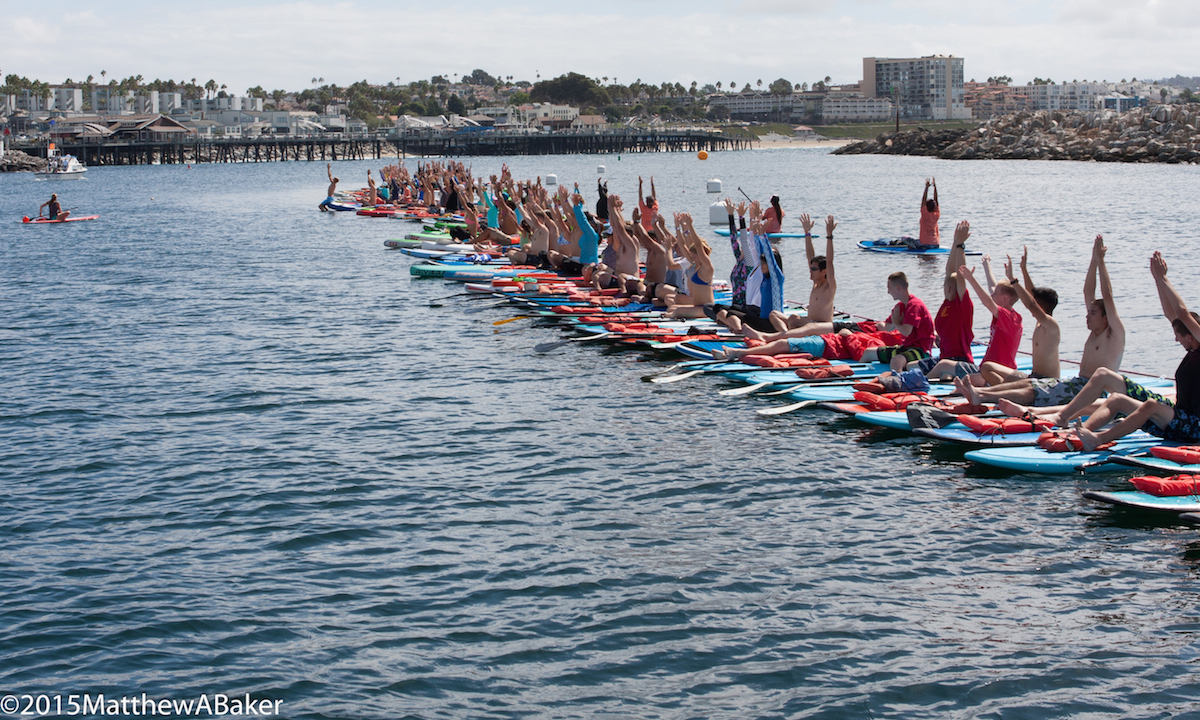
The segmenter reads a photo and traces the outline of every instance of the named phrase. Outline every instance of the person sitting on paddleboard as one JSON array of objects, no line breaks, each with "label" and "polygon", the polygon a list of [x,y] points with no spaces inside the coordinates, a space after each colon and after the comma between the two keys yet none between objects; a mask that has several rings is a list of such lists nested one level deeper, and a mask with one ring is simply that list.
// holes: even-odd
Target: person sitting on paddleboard
[{"label": "person sitting on paddleboard", "polygon": [[[959,380],[954,381],[959,391],[973,403],[997,402],[1002,412],[1023,414],[1031,411],[1035,414],[1051,415],[1058,412],[1057,406],[1065,404],[1078,394],[1093,375],[1102,369],[1116,370],[1120,365],[1125,345],[1125,330],[1116,308],[1104,257],[1106,250],[1101,235],[1095,238],[1091,263],[1085,280],[1084,291],[1087,313],[1087,326],[1090,332],[1080,361],[1078,377],[1065,380],[1054,378],[1017,379],[987,388],[974,386]],[[1130,392],[1136,395],[1140,393],[1140,386],[1130,382]],[[1102,298],[1094,298],[1098,279]],[[1114,371],[1115,377],[1123,377]]]},{"label": "person sitting on paddleboard", "polygon": [[56,193],[52,193],[51,197],[47,202],[42,204],[39,208],[39,217],[41,217],[43,209],[46,209],[50,220],[56,220],[65,221],[70,214],[70,211],[62,211]]},{"label": "person sitting on paddleboard", "polygon": [[[1061,427],[1075,418],[1074,427],[1085,450],[1093,450],[1098,446],[1118,439],[1140,429],[1165,440],[1186,443],[1200,442],[1200,323],[1200,315],[1190,311],[1167,276],[1167,265],[1160,252],[1155,251],[1151,259],[1151,269],[1165,317],[1170,321],[1177,341],[1187,353],[1175,372],[1176,400],[1172,402],[1152,393],[1146,393],[1149,397],[1136,399],[1126,392],[1127,380],[1117,373],[1100,369],[1060,414],[1047,417]],[[1126,417],[1105,431],[1098,430],[1122,414]],[[1106,392],[1111,394],[1096,408],[1088,407]],[[1089,414],[1087,422],[1080,422],[1076,417]]]},{"label": "person sitting on paddleboard", "polygon": [[[935,178],[928,178],[925,182],[925,188],[921,203],[919,233],[919,238],[908,238],[908,244],[911,249],[923,250],[940,247],[940,232],[938,224],[940,217],[940,205],[938,199],[938,192]],[[928,197],[931,185],[933,189],[933,199]]]},{"label": "person sitting on paddleboard", "polygon": [[763,221],[766,234],[772,234],[781,232],[784,213],[781,206],[779,196],[773,195],[770,199],[769,206],[763,215]]},{"label": "person sitting on paddleboard", "polygon": [[944,279],[944,300],[934,320],[940,353],[940,359],[926,358],[919,361],[917,366],[927,378],[934,380],[945,380],[955,377],[961,377],[979,372],[970,349],[974,339],[973,326],[973,307],[966,279],[957,269],[965,263],[965,241],[970,235],[969,222],[964,220],[956,227],[953,246],[947,260]]},{"label": "person sitting on paddleboard", "polygon": [[875,331],[875,326],[865,327],[856,322],[833,322],[834,304],[837,286],[834,264],[834,252],[833,235],[838,224],[832,214],[826,217],[826,251],[824,255],[817,255],[812,240],[811,231],[815,224],[806,212],[800,219],[805,232],[806,253],[812,287],[805,314],[784,315],[780,309],[773,314],[772,325],[782,331],[771,335],[763,335],[752,329],[745,332],[748,338],[769,342],[780,339],[805,337],[838,332],[845,330],[850,332]]},{"label": "person sitting on paddleboard", "polygon": [[867,350],[862,357],[863,362],[887,362],[894,373],[903,371],[909,362],[914,362],[930,356],[934,340],[934,325],[932,317],[923,301],[909,292],[907,277],[902,271],[890,274],[887,281],[887,291],[897,302],[889,318],[881,326],[886,330],[895,330],[904,336],[898,346],[888,346]]},{"label": "person sitting on paddleboard", "polygon": [[643,228],[648,232],[653,229],[657,217],[659,212],[659,206],[653,177],[651,177],[651,196],[644,196],[643,181],[639,175],[639,188],[638,192],[639,200],[638,208],[640,215]]},{"label": "person sitting on paddleboard", "polygon": [[688,293],[667,294],[666,301],[671,317],[680,318],[699,318],[707,315],[705,306],[710,306],[714,304],[712,284],[714,275],[714,268],[711,258],[711,246],[696,233],[690,213],[683,212],[675,214],[676,234],[679,239],[678,246],[690,264],[690,274],[687,278]]},{"label": "person sitting on paddleboard", "polygon": [[327,174],[330,183],[327,190],[327,196],[325,200],[319,204],[319,209],[324,212],[328,212],[330,207],[334,202],[334,196],[336,192],[337,183],[339,182],[339,178],[333,177],[331,169],[331,163],[327,163]]},{"label": "person sitting on paddleboard", "polygon": [[[775,309],[783,306],[783,284],[785,280],[782,270],[782,259],[777,249],[772,247],[760,217],[753,217],[749,228],[733,233],[732,237],[736,238],[736,259],[754,268],[744,280],[744,297],[741,305],[713,305],[706,308],[708,316],[736,333],[742,333],[748,326],[769,332],[777,329],[771,321],[780,315]],[[732,202],[726,199],[725,204],[730,217],[731,233],[733,230]]]}]

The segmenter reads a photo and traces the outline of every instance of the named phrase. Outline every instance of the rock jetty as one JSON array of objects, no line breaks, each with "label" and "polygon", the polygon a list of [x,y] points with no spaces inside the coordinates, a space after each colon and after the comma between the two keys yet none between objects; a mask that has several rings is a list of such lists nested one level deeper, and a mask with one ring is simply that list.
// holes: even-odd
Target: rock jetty
[{"label": "rock jetty", "polygon": [[924,128],[880,135],[874,140],[863,141],[842,147],[834,154],[889,154],[934,156],[945,159],[1028,159],[1127,162],[1200,163],[1200,104],[1185,105],[1156,105],[1119,114],[1114,111],[1050,111],[1020,112],[993,118],[972,130],[929,130]]},{"label": "rock jetty", "polygon": [[45,160],[32,156],[20,151],[10,150],[0,154],[0,172],[19,172],[23,171],[40,172],[45,171],[47,166]]}]

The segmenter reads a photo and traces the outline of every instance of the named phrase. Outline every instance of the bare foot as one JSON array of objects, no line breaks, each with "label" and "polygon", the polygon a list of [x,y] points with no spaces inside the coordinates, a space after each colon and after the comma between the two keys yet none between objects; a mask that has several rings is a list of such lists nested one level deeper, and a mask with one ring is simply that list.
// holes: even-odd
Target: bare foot
[{"label": "bare foot", "polygon": [[1005,398],[1001,398],[997,400],[996,407],[1007,416],[1014,417],[1022,417],[1026,413],[1031,411],[1030,408],[1020,405]]},{"label": "bare foot", "polygon": [[743,327],[742,332],[743,336],[749,339],[760,340],[764,340],[764,333],[763,333],[747,325]]},{"label": "bare foot", "polygon": [[980,399],[973,386],[970,382],[962,378],[955,378],[954,385],[961,395],[968,400],[971,405],[980,405]]},{"label": "bare foot", "polygon": [[1073,428],[1077,433],[1083,446],[1085,451],[1094,451],[1098,445],[1102,444],[1099,438],[1096,434],[1084,427],[1081,420],[1077,419],[1071,424]]},{"label": "bare foot", "polygon": [[718,360],[727,360],[728,356],[724,348],[718,348],[711,351],[713,359]]}]

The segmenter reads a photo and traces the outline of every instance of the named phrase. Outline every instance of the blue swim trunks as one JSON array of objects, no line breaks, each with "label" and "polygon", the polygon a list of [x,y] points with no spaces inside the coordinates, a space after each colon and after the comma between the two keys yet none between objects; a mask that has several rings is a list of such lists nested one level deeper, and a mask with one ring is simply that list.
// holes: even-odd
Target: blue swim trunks
[{"label": "blue swim trunks", "polygon": [[825,349],[825,341],[819,336],[807,336],[799,338],[788,338],[789,351],[793,353],[806,353],[810,354],[814,357],[822,357]]}]

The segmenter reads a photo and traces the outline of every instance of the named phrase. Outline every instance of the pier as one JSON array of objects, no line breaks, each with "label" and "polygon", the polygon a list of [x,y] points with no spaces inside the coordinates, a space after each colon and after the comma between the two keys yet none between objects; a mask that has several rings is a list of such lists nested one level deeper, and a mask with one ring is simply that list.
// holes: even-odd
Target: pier
[{"label": "pier", "polygon": [[[337,138],[269,136],[261,138],[187,138],[169,141],[74,142],[62,139],[58,143],[61,152],[73,154],[88,166],[163,164],[238,163],[357,160],[402,156],[473,156],[583,154],[626,154],[630,153],[724,151],[750,149],[751,141],[747,138],[703,130],[631,130],[618,132],[508,133],[482,132],[393,137]],[[46,155],[43,147],[26,149],[33,154]]]}]

